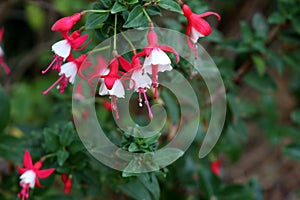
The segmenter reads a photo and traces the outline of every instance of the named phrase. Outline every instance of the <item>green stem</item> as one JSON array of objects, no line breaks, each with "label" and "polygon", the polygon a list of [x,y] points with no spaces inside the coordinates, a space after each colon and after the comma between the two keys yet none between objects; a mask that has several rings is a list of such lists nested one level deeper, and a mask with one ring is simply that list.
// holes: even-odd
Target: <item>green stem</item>
[{"label": "green stem", "polygon": [[85,10],[81,12],[82,15],[86,13],[106,13],[112,11],[110,10]]},{"label": "green stem", "polygon": [[94,49],[88,52],[89,55],[94,53],[97,52],[106,50],[110,48],[110,45],[105,46],[100,48]]},{"label": "green stem", "polygon": [[56,155],[56,153],[50,153],[52,154],[48,154],[44,156],[40,159],[42,162],[46,160],[48,158],[57,156]]},{"label": "green stem", "polygon": [[114,29],[114,37],[113,40],[114,38],[113,43],[113,54],[114,56],[117,55],[117,14],[115,14],[115,18]]},{"label": "green stem", "polygon": [[136,55],[136,49],[132,42],[131,41],[127,36],[125,33],[121,32],[121,33],[127,42],[128,42],[132,49],[134,55],[135,53]]},{"label": "green stem", "polygon": [[143,11],[145,15],[146,16],[148,21],[151,27],[152,25],[152,21],[146,10],[143,8]]}]

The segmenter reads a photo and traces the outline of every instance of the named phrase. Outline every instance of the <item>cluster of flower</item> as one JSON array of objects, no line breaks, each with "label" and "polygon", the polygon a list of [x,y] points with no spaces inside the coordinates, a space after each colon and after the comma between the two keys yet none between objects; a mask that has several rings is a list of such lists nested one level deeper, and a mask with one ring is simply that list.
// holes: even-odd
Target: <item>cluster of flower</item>
[{"label": "cluster of flower", "polygon": [[[96,78],[102,80],[99,91],[99,95],[109,95],[112,101],[109,105],[105,103],[104,106],[110,110],[114,111],[118,120],[119,116],[116,101],[117,98],[124,98],[125,92],[123,80],[130,80],[129,88],[139,93],[139,107],[143,106],[143,98],[149,112],[149,118],[153,117],[146,93],[148,89],[153,88],[154,92],[154,98],[158,98],[158,72],[168,71],[172,70],[171,61],[166,52],[173,53],[176,57],[176,62],[179,62],[180,58],[176,50],[169,46],[160,45],[158,42],[158,37],[151,22],[147,36],[148,45],[144,47],[142,51],[133,55],[130,62],[118,54],[116,50],[113,52],[113,56],[108,65],[104,59],[100,57],[98,59],[98,65],[88,77],[84,76],[81,70],[87,69],[89,65],[82,65],[88,57],[87,54],[82,54],[76,58],[73,55],[73,51],[81,51],[89,44],[88,35],[82,35],[82,30],[71,31],[76,23],[80,20],[85,12],[81,12],[67,17],[62,18],[55,22],[51,30],[62,34],[63,39],[52,46],[52,50],[55,54],[51,63],[41,74],[45,74],[49,69],[56,70],[61,77],[42,94],[47,94],[54,86],[58,85],[58,88],[62,94],[69,83],[74,84],[76,75],[80,75],[81,77],[89,82]],[[18,168],[21,175],[20,185],[22,189],[18,195],[23,200],[29,197],[29,189],[36,185],[40,188],[39,178],[45,178],[49,176],[54,172],[54,168],[42,170],[41,169],[45,157],[34,164],[28,151],[24,153],[24,159],[23,163],[25,168]],[[212,12],[208,12],[198,15],[193,13],[187,5],[183,4],[181,9],[188,21],[188,25],[186,31],[188,45],[192,50],[196,50],[195,46],[199,37],[208,36],[211,32],[211,26],[202,18],[211,15],[215,15],[220,19],[219,14]],[[65,186],[65,194],[69,193],[72,186],[72,175],[61,174],[61,178]],[[220,162],[214,162],[211,167],[213,172],[219,176]],[[8,74],[10,72],[2,57],[2,50],[0,47],[0,63]],[[83,91],[79,85],[76,90],[79,94]],[[1,41],[4,29],[0,29],[0,41]],[[144,57],[142,65],[140,58]]]},{"label": "cluster of flower", "polygon": [[[108,66],[105,61],[99,61],[98,65],[99,70],[94,70],[98,72],[88,77],[81,76],[89,81],[95,78],[99,78],[103,81],[99,90],[99,95],[109,95],[111,99],[111,108],[115,113],[117,120],[119,117],[116,98],[124,98],[125,92],[123,80],[130,80],[130,88],[139,93],[139,106],[142,107],[143,97],[151,119],[153,116],[146,93],[151,87],[154,89],[154,98],[158,98],[158,72],[168,71],[172,70],[171,61],[166,52],[170,52],[176,55],[176,62],[179,62],[179,56],[175,49],[171,47],[158,44],[158,37],[154,30],[153,24],[149,23],[149,31],[147,37],[148,41],[148,45],[144,47],[143,51],[133,55],[131,63],[125,59],[114,50],[113,57]],[[73,85],[76,74],[82,74],[82,69],[81,65],[88,55],[84,54],[75,59],[72,54],[72,50],[78,51],[83,49],[88,43],[85,43],[87,39],[88,35],[81,36],[80,30],[75,31],[69,35],[70,31],[79,20],[84,12],[80,12],[68,17],[63,18],[54,23],[52,27],[52,31],[61,32],[64,40],[58,42],[53,45],[52,49],[55,54],[52,63],[42,73],[46,73],[50,68],[58,70],[60,78],[42,94],[47,94],[53,87],[59,83],[58,87],[62,94],[69,81]],[[187,42],[190,48],[195,50],[195,45],[200,37],[208,36],[211,32],[211,26],[202,18],[211,15],[216,15],[220,20],[220,16],[214,12],[208,12],[198,15],[193,13],[187,5],[183,4],[181,9],[188,21],[188,25],[186,30]],[[132,75],[129,77],[119,76],[126,73]],[[144,57],[144,62],[142,65],[139,57]],[[120,72],[119,65],[124,70]],[[67,63],[62,65],[65,60]],[[84,44],[84,47],[78,48]]]}]

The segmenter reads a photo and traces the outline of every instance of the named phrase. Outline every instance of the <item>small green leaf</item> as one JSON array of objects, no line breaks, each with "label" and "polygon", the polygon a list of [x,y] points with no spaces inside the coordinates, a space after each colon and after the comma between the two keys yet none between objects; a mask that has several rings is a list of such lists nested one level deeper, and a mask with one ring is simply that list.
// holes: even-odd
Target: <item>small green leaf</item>
[{"label": "small green leaf", "polygon": [[277,24],[279,25],[284,23],[285,21],[285,19],[283,15],[277,12],[275,12],[271,14],[268,19],[268,23],[273,24]]},{"label": "small green leaf", "polygon": [[142,6],[138,5],[130,12],[128,17],[124,25],[122,26],[125,28],[132,28],[142,26],[146,24],[147,24],[148,21],[146,15],[144,13]]},{"label": "small green leaf", "polygon": [[160,7],[167,10],[180,13],[180,14],[184,14],[183,13],[179,4],[172,0],[160,0],[158,4],[159,6]]},{"label": "small green leaf", "polygon": [[288,156],[296,160],[300,161],[300,142],[296,142],[298,143],[293,143],[288,145],[284,147],[283,152]]},{"label": "small green leaf", "polygon": [[161,149],[157,151],[156,151],[153,157],[153,163],[154,163],[160,166],[164,166],[163,167],[168,165],[175,161],[183,155],[185,153],[181,150],[176,148],[163,148],[165,149]]},{"label": "small green leaf", "polygon": [[123,1],[127,3],[125,4],[132,5],[138,3],[138,0],[125,0]]},{"label": "small green leaf", "polygon": [[249,72],[245,77],[245,82],[246,80],[247,84],[254,88],[258,90],[258,91],[265,92],[275,91],[277,88],[276,84],[272,77],[268,74],[266,73],[262,76],[257,76],[257,74],[253,72]]},{"label": "small green leaf", "polygon": [[129,152],[135,152],[139,150],[138,146],[134,143],[131,143],[128,149]]},{"label": "small green leaf", "polygon": [[127,7],[117,1],[116,1],[111,11],[112,15],[113,14],[127,10]]},{"label": "small green leaf", "polygon": [[294,120],[292,121],[300,125],[300,109],[293,111],[291,115],[291,119]]},{"label": "small green leaf", "polygon": [[260,76],[264,75],[266,70],[266,65],[264,60],[261,56],[257,55],[252,55],[252,57],[251,57],[257,71]]},{"label": "small green leaf", "polygon": [[90,13],[87,19],[86,24],[86,29],[94,29],[101,28],[109,16],[109,13]]},{"label": "small green leaf", "polygon": [[162,15],[159,8],[155,6],[151,6],[146,8],[147,13],[151,16],[159,15],[160,17]]},{"label": "small green leaf", "polygon": [[59,134],[59,140],[61,145],[63,146],[67,146],[71,144],[74,138],[74,131],[73,133],[74,129],[73,125],[70,121],[70,123],[66,124],[63,130]]},{"label": "small green leaf", "polygon": [[45,129],[43,133],[45,142],[45,148],[52,152],[56,151],[59,147],[58,137],[57,136],[54,130],[49,129]]},{"label": "small green leaf", "polygon": [[69,152],[61,150],[57,151],[57,161],[60,167],[61,166],[62,166],[68,158],[69,156]]},{"label": "small green leaf", "polygon": [[45,23],[46,18],[44,10],[37,4],[35,3],[30,3],[26,4],[26,16],[27,20],[32,28],[36,30],[42,29],[41,28]]},{"label": "small green leaf", "polygon": [[252,21],[252,25],[257,35],[264,37],[266,37],[268,33],[268,29],[269,29],[267,22],[264,16],[260,13],[256,13],[253,18]]}]

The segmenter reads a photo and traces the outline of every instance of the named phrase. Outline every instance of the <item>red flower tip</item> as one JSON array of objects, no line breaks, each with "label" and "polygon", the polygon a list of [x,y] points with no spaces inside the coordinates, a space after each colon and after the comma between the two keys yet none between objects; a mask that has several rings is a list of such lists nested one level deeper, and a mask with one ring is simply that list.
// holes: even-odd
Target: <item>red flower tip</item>
[{"label": "red flower tip", "polygon": [[4,33],[4,27],[1,27],[0,30],[0,43],[2,41]]},{"label": "red flower tip", "polygon": [[64,184],[64,193],[67,194],[69,193],[72,187],[72,176],[69,176],[68,178],[67,174],[63,173],[61,176],[62,180]]},{"label": "red flower tip", "polygon": [[185,4],[183,4],[182,9],[182,10],[184,14],[184,16],[189,17],[192,13],[192,12],[189,6]]},{"label": "red flower tip", "polygon": [[219,176],[221,171],[221,161],[218,159],[217,159],[211,163],[210,166],[210,167],[212,171],[215,175]]},{"label": "red flower tip", "polygon": [[112,109],[112,105],[110,101],[105,101],[102,103],[106,110],[110,111],[111,113]]},{"label": "red flower tip", "polygon": [[55,22],[52,27],[51,30],[57,32],[66,32],[70,31],[77,22],[81,19],[82,15],[81,13],[75,13],[74,15],[66,17],[64,17]]},{"label": "red flower tip", "polygon": [[155,32],[153,27],[151,27],[148,33],[147,38],[148,40],[148,44],[151,46],[156,46],[158,43],[158,38],[156,33]]},{"label": "red flower tip", "polygon": [[131,63],[126,60],[126,59],[121,56],[118,56],[118,59],[122,68],[126,71],[130,71],[131,69]]}]

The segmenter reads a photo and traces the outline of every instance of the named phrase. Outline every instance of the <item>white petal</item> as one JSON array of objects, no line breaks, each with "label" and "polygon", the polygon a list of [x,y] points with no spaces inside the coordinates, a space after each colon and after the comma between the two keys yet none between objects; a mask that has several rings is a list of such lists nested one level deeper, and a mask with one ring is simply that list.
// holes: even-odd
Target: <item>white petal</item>
[{"label": "white petal", "polygon": [[3,56],[4,54],[4,52],[2,48],[1,47],[0,45],[0,56]]},{"label": "white petal", "polygon": [[57,55],[63,58],[64,58],[64,60],[69,56],[71,51],[71,47],[67,40],[62,40],[58,42],[56,42],[56,43],[52,45],[52,51]]},{"label": "white petal", "polygon": [[104,82],[100,85],[99,94],[99,95],[104,96],[105,95],[109,95],[109,91],[106,86]]},{"label": "white petal", "polygon": [[114,95],[118,98],[124,98],[125,96],[125,92],[124,87],[122,83],[119,79],[117,79],[114,84],[111,90],[109,90],[110,95]]},{"label": "white petal", "polygon": [[204,37],[204,35],[199,32],[194,28],[192,26],[191,31],[191,39],[193,43],[197,43],[197,42],[200,37]]},{"label": "white petal", "polygon": [[[158,65],[158,72],[171,71],[173,69],[171,65],[169,64],[165,64],[167,65]],[[148,66],[144,68],[144,72],[150,74],[152,74],[152,66]]]},{"label": "white petal", "polygon": [[171,64],[171,61],[167,54],[160,49],[158,48],[154,48],[151,52],[151,54],[147,57],[145,59],[143,67],[146,67],[152,65],[162,65]]},{"label": "white petal", "polygon": [[[142,69],[136,69],[138,70],[134,70],[133,75],[132,73],[131,79],[135,80],[134,81],[134,83],[133,82],[133,81],[130,82],[130,88],[133,88],[131,87],[135,86],[135,90],[138,90],[138,88],[150,88],[152,83],[152,81],[150,77],[145,73],[147,72],[144,72],[144,74]],[[132,84],[135,84],[136,85],[134,85]]]},{"label": "white petal", "polygon": [[34,188],[35,184],[35,180],[36,176],[35,172],[33,170],[29,170],[27,171],[20,176],[21,181],[19,182],[22,183],[29,184],[30,186],[30,188]]},{"label": "white petal", "polygon": [[73,62],[69,62],[62,65],[61,70],[59,74],[61,77],[62,73],[63,75],[64,73],[67,78],[71,78],[69,80],[69,82],[73,84],[78,70],[77,67],[77,65]]}]

